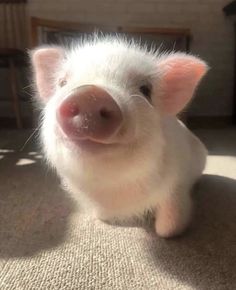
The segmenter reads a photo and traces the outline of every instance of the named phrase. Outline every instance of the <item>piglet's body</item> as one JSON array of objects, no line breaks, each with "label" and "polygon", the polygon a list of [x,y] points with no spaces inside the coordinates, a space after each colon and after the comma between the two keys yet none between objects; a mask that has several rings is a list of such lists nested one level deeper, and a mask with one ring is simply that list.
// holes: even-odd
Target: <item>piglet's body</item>
[{"label": "piglet's body", "polygon": [[124,219],[142,215],[148,211],[153,211],[156,217],[155,228],[159,236],[168,237],[181,233],[188,225],[191,214],[191,204],[190,191],[192,186],[201,175],[205,165],[206,149],[198,139],[175,117],[190,101],[197,86],[207,69],[206,64],[198,58],[180,53],[160,55],[145,51],[134,44],[130,44],[122,40],[106,38],[76,45],[69,50],[59,47],[43,47],[32,52],[32,59],[38,96],[44,106],[41,136],[44,150],[49,163],[56,169],[65,187],[79,199],[82,206],[101,219]]}]

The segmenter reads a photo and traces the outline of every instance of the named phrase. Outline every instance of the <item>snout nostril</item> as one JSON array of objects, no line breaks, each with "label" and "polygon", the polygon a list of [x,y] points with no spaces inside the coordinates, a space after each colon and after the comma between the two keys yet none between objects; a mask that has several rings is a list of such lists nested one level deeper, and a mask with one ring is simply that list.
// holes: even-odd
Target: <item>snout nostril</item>
[{"label": "snout nostril", "polygon": [[103,119],[107,120],[111,118],[112,114],[111,112],[104,108],[100,110],[100,115],[102,118]]},{"label": "snout nostril", "polygon": [[69,107],[69,113],[73,116],[80,114],[79,113],[79,108],[74,106],[73,105],[70,109]]},{"label": "snout nostril", "polygon": [[60,113],[63,117],[70,118],[71,118],[78,115],[80,113],[79,106],[78,108],[77,104],[71,103],[67,103],[69,104],[66,104],[60,107]]}]

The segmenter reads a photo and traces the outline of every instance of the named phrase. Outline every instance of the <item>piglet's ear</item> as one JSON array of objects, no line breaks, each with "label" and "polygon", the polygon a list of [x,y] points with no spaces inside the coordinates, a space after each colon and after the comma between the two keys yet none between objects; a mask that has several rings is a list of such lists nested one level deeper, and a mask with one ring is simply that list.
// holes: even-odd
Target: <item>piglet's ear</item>
[{"label": "piglet's ear", "polygon": [[44,48],[39,48],[32,51],[31,56],[31,60],[33,68],[35,75],[36,89],[37,87],[38,94],[42,101],[45,102],[51,97],[55,89],[55,76],[59,69],[65,57],[64,50],[58,47],[42,47]]},{"label": "piglet's ear", "polygon": [[162,94],[161,99],[161,106],[163,113],[171,115],[175,115],[181,111],[187,104],[190,101],[199,82],[206,72],[207,72],[208,68],[207,64],[198,58],[193,56],[182,53],[177,53],[175,54],[171,54],[159,60],[158,65],[161,74],[161,78],[160,82]]}]

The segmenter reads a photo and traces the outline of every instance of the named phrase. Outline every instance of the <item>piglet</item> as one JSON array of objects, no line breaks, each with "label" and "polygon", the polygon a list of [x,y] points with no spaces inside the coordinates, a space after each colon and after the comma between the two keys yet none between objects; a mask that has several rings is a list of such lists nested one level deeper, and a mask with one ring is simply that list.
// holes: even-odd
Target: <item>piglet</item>
[{"label": "piglet", "polygon": [[191,188],[204,170],[207,152],[203,144],[175,117],[191,100],[197,86],[208,69],[205,62],[196,57],[182,53],[170,53],[160,54],[141,47],[133,41],[108,37],[104,37],[74,44],[69,48],[54,46],[39,47],[31,52],[31,58],[36,88],[36,95],[42,106],[41,139],[47,161],[56,169],[66,189],[79,199],[80,205],[101,220],[125,219],[139,217],[150,211],[155,215],[155,230],[160,237],[170,237],[180,234],[188,225],[191,217],[192,203],[190,193]]}]

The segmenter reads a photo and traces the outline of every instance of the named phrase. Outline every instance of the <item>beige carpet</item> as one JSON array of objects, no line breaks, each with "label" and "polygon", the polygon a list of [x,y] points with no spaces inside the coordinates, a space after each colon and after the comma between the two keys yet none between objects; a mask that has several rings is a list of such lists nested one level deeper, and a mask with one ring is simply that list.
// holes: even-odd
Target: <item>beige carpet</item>
[{"label": "beige carpet", "polygon": [[231,290],[236,289],[236,128],[218,131],[202,130],[198,132],[207,145],[211,153],[205,175],[194,190],[194,196],[196,207],[194,220],[191,227],[187,233],[181,237],[169,240],[164,240],[157,237],[149,225],[130,224],[125,226],[104,224],[80,213],[76,205],[60,188],[57,178],[43,165],[40,154],[34,145],[29,145],[20,153],[19,149],[30,132],[0,131],[0,289],[114,289],[198,289]]}]

